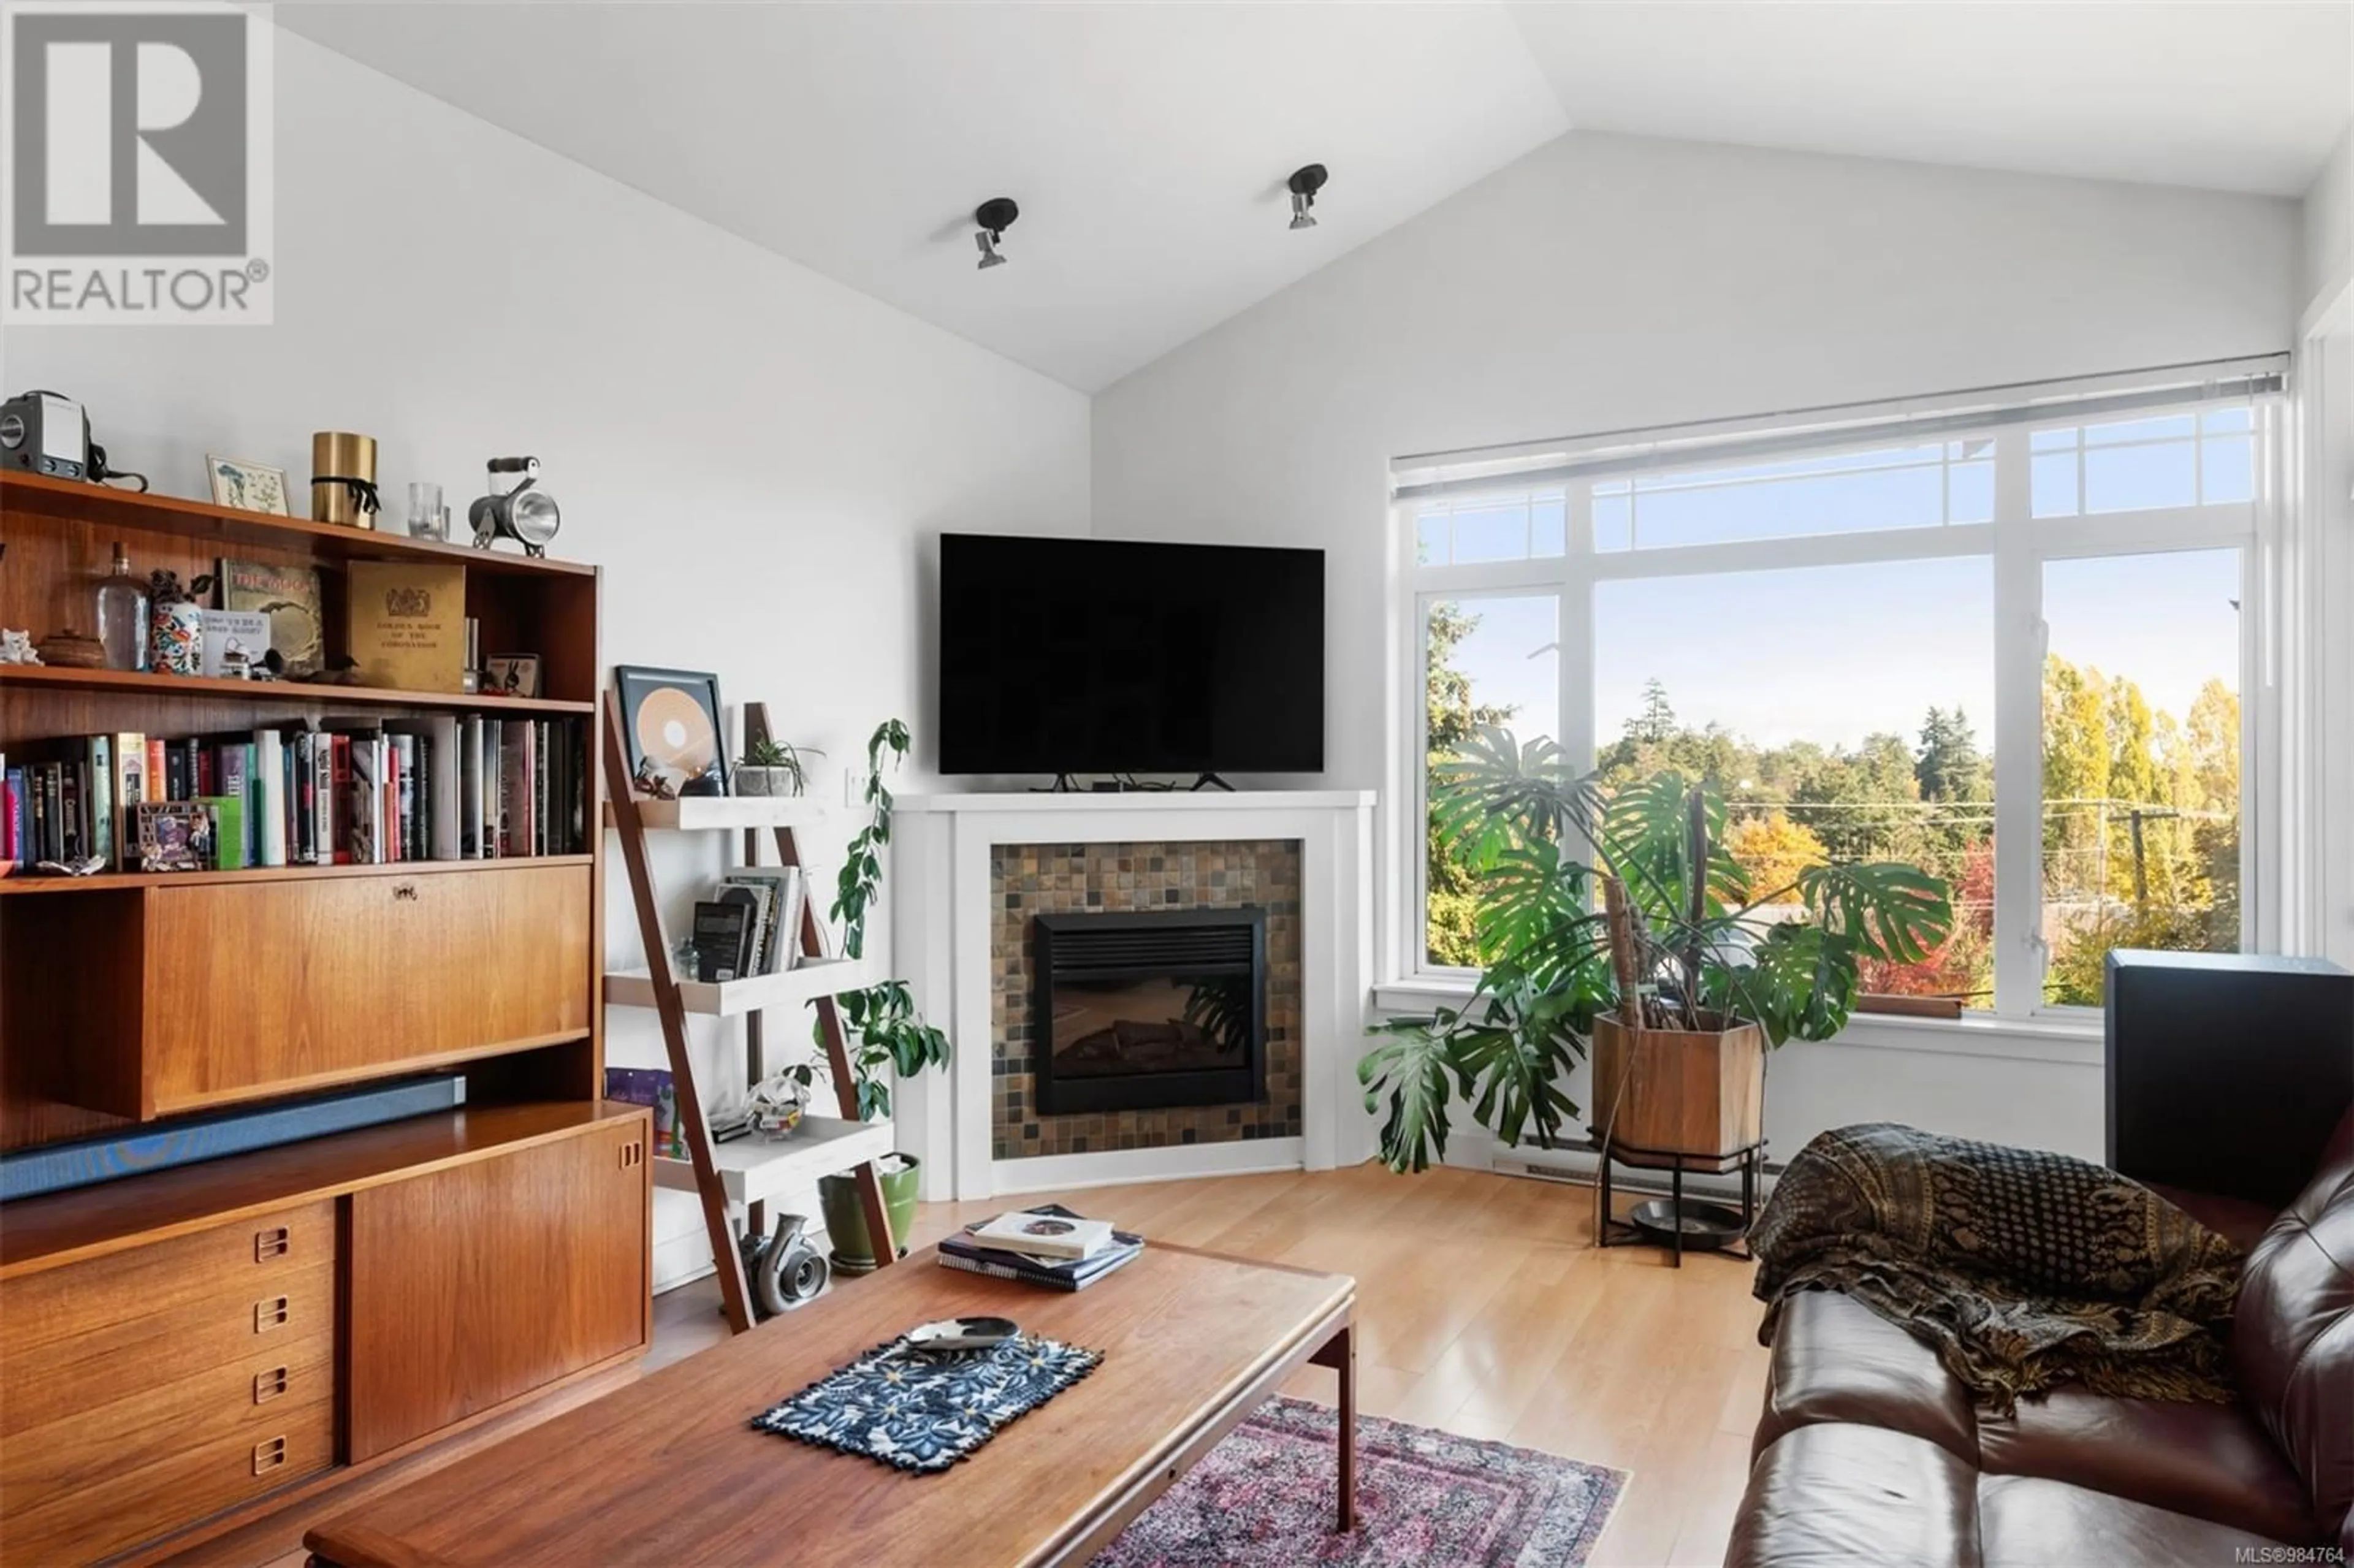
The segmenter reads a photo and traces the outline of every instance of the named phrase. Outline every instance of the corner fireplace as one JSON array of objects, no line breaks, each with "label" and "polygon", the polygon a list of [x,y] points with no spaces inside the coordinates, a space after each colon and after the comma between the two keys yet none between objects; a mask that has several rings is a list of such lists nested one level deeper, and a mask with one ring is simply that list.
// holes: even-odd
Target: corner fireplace
[{"label": "corner fireplace", "polygon": [[1257,1102],[1266,1093],[1266,911],[1250,908],[1041,915],[1034,918],[1034,1075],[1036,1109],[1046,1115]]}]

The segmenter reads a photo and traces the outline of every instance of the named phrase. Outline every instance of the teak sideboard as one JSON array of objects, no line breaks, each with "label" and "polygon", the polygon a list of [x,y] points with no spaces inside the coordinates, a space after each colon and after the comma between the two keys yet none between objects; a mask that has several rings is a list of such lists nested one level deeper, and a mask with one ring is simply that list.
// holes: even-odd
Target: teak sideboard
[{"label": "teak sideboard", "polygon": [[[182,1118],[269,1105],[429,1070],[465,1075],[462,1107],[0,1204],[0,1527],[11,1562],[90,1561],[188,1544],[571,1380],[643,1352],[650,1326],[650,1119],[644,1108],[602,1102],[602,833],[584,854],[57,877],[19,872],[0,881],[0,1150],[166,1129]],[[485,651],[538,652],[543,683],[537,698],[210,679],[135,672],[0,665],[0,746],[14,767],[91,735],[218,736],[325,716],[460,714],[576,720],[592,758],[599,734],[597,570],[14,472],[0,477],[0,627],[89,631],[91,585],[122,544],[140,577],[159,567],[191,581],[226,556],[319,569],[326,654],[342,652],[345,565],[358,559],[461,564]],[[600,821],[594,768],[585,770],[587,822]]]}]

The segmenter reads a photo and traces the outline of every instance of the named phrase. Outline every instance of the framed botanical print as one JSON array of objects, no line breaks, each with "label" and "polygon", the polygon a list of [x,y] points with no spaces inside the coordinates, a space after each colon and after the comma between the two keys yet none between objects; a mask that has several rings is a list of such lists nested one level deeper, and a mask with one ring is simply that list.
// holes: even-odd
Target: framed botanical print
[{"label": "framed botanical print", "polygon": [[207,463],[211,495],[216,505],[279,515],[291,515],[288,477],[282,469],[208,454]]}]

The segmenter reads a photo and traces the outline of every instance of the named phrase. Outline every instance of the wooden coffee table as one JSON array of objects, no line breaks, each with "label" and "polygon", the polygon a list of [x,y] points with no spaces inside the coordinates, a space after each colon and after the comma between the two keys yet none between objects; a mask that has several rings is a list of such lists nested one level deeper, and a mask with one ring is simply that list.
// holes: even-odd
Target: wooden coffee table
[{"label": "wooden coffee table", "polygon": [[[437,1568],[440,1565],[774,1563],[797,1568],[1084,1563],[1305,1363],[1339,1370],[1338,1529],[1353,1527],[1353,1280],[1153,1243],[1135,1262],[1085,1291],[1066,1295],[938,1267],[929,1248],[801,1309],[575,1409],[326,1522],[304,1537],[317,1561],[342,1568]],[[926,1320],[974,1313],[1012,1317],[1027,1330],[1106,1352],[1094,1373],[1016,1421],[949,1472],[920,1477],[750,1428],[749,1419],[874,1345]]]}]

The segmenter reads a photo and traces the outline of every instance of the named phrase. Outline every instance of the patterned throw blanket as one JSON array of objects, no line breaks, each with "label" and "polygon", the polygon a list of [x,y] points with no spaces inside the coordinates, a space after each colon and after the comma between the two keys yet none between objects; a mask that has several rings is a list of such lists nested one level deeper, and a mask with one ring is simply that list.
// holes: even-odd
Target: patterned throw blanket
[{"label": "patterned throw blanket", "polygon": [[1770,1344],[1783,1302],[1795,1291],[1829,1288],[1849,1295],[1936,1351],[1945,1368],[1995,1413],[2011,1415],[2017,1399],[2073,1382],[2101,1394],[2172,1400],[2228,1401],[2222,1340],[2236,1298],[2240,1255],[2232,1245],[2137,1183],[2102,1167],[2057,1154],[1940,1137],[1891,1123],[1840,1128],[1814,1139],[1787,1167],[1749,1241],[1760,1262],[1754,1293],[1769,1304],[1760,1338]]}]

